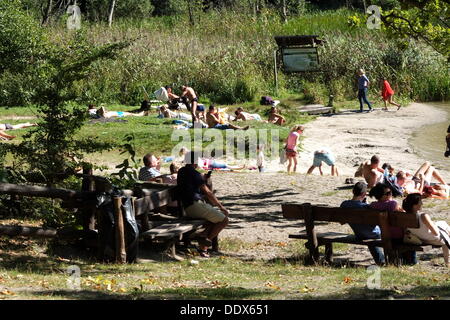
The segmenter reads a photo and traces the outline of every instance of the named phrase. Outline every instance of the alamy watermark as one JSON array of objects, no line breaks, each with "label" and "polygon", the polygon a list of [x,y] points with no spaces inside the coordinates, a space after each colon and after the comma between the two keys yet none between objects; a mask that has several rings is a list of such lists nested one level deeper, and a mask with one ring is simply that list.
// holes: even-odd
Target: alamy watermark
[{"label": "alamy watermark", "polygon": [[68,267],[67,266],[66,273],[69,274],[69,278],[67,280],[67,287],[72,290],[81,290],[81,272],[79,266],[75,265],[72,265]]},{"label": "alamy watermark", "polygon": [[370,275],[367,280],[366,285],[367,283],[367,288],[372,290],[375,289],[381,289],[381,269],[379,266],[375,265],[370,265],[366,270],[366,272]]},{"label": "alamy watermark", "polygon": [[80,8],[76,5],[69,5],[66,12],[70,15],[67,19],[67,28],[70,30],[79,30],[81,27],[81,12]]},{"label": "alamy watermark", "polygon": [[368,18],[366,24],[368,29],[380,29],[381,27],[381,10],[379,6],[375,5],[371,5],[367,8],[366,13],[371,14]]}]

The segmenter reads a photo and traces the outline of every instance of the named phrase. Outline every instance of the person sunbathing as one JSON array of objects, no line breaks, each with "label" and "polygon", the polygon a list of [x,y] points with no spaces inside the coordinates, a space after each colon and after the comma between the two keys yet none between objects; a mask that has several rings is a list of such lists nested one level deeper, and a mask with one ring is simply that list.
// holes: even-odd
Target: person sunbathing
[{"label": "person sunbathing", "polygon": [[234,121],[241,120],[245,121],[249,121],[254,120],[262,122],[268,122],[263,120],[259,114],[255,113],[256,114],[251,114],[243,111],[245,110],[241,107],[238,107],[236,111],[235,112],[236,118],[235,116]]},{"label": "person sunbathing", "polygon": [[178,112],[174,112],[170,110],[169,109],[167,105],[164,105],[160,107],[159,111],[161,116],[165,118],[175,118],[188,121],[192,121],[192,115],[186,113]]},{"label": "person sunbathing", "polygon": [[269,112],[269,116],[268,121],[270,123],[276,124],[282,126],[286,121],[284,117],[280,114],[278,112],[277,108],[274,106],[272,106]]},{"label": "person sunbathing", "polygon": [[110,118],[132,116],[146,116],[148,115],[148,111],[144,111],[137,113],[126,112],[118,111],[107,111],[105,107],[101,107],[98,109],[95,108],[95,105],[91,104],[88,107],[88,112],[91,118],[97,119],[100,118]]},{"label": "person sunbathing", "polygon": [[35,123],[24,123],[13,125],[7,123],[5,124],[0,124],[0,136],[2,139],[11,140],[15,138],[16,138],[16,136],[10,135],[5,132],[5,131],[10,130],[14,130],[19,129],[36,126],[39,124]]},{"label": "person sunbathing", "polygon": [[433,177],[443,186],[447,186],[447,184],[438,171],[427,161],[419,167],[414,176],[412,176],[404,171],[399,171],[396,176],[396,184],[406,193],[423,193],[424,188],[431,185]]},{"label": "person sunbathing", "polygon": [[206,115],[206,119],[208,127],[223,130],[231,129],[238,130],[248,130],[250,126],[242,127],[237,126],[227,123],[227,120],[223,119],[214,105],[211,105],[207,114]]}]

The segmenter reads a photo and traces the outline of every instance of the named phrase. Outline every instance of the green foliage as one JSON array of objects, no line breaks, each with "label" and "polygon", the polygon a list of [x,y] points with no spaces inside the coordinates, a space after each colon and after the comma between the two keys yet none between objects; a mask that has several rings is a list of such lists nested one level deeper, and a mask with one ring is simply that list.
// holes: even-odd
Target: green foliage
[{"label": "green foliage", "polygon": [[39,27],[38,22],[21,10],[20,1],[16,0],[0,0],[0,77],[7,70],[13,73],[17,73],[22,72],[28,69],[30,64],[34,64],[44,57],[46,52],[45,49],[46,42],[43,31]]},{"label": "green foliage", "polygon": [[407,38],[422,39],[429,45],[449,59],[450,59],[450,29],[449,24],[450,4],[448,1],[436,0],[421,0],[415,1],[403,0],[399,0],[400,5],[390,10],[384,11],[381,18],[390,35],[397,38],[400,37]]},{"label": "green foliage", "polygon": [[[124,149],[120,154],[128,154],[127,158],[124,159],[122,163],[116,166],[116,169],[120,169],[118,172],[111,174],[113,184],[122,188],[128,188],[133,187],[134,183],[138,181],[138,170],[140,167],[140,160],[136,160],[135,134],[128,134],[123,138],[124,142],[121,147]],[[115,180],[114,177],[118,177]]]}]

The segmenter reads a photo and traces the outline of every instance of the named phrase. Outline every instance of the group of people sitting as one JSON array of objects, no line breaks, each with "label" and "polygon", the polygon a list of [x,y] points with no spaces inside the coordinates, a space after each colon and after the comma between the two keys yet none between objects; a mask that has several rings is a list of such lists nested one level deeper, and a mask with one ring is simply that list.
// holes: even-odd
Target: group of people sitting
[{"label": "group of people sitting", "polygon": [[[353,188],[353,199],[342,202],[341,207],[348,208],[361,208],[366,207],[378,210],[393,212],[402,212],[408,214],[416,214],[419,218],[419,228],[409,228],[405,230],[397,227],[391,227],[390,234],[394,242],[403,242],[406,234],[407,241],[413,238],[417,241],[429,244],[442,246],[445,264],[449,267],[450,228],[445,221],[434,222],[428,214],[422,212],[422,199],[431,197],[445,199],[449,198],[450,187],[444,180],[436,168],[427,162],[421,165],[414,175],[402,170],[395,173],[395,169],[389,164],[385,163],[380,168],[380,158],[374,154],[370,160],[363,163],[354,175],[364,177],[366,182],[357,182]],[[379,226],[350,224],[356,237],[360,239],[377,239],[381,237],[381,232]],[[377,264],[385,264],[385,259],[383,253],[379,247],[368,247]],[[417,263],[415,251],[408,251],[403,254],[402,258],[404,263],[411,264]],[[401,206],[393,197],[406,195]],[[377,200],[367,205],[366,194]],[[432,183],[433,177],[439,183]],[[370,193],[366,192],[370,187]]]},{"label": "group of people sitting", "polygon": [[[427,244],[437,245],[442,247],[445,265],[450,267],[449,259],[450,237],[450,228],[445,221],[440,221],[434,222],[428,214],[421,212],[423,203],[422,202],[423,195],[419,193],[410,193],[403,201],[401,205],[393,199],[393,193],[389,185],[382,183],[377,183],[367,194],[368,186],[366,183],[361,181],[355,184],[353,188],[353,198],[340,203],[342,208],[369,208],[382,211],[395,212],[418,215],[419,219],[419,228],[408,228],[405,230],[399,227],[390,227],[390,235],[393,242],[402,243],[407,235],[416,237],[421,242]],[[381,239],[381,229],[377,225],[351,224],[350,225],[356,237],[361,240],[370,239]],[[380,265],[386,264],[385,257],[380,247],[373,246],[369,246],[369,250],[375,262]],[[403,263],[408,264],[417,264],[417,259],[415,251],[407,251],[402,254]],[[368,204],[366,199],[367,195],[377,200]]]},{"label": "group of people sitting", "polygon": [[[227,226],[229,212],[220,202],[215,196],[212,190],[211,184],[209,180],[211,173],[202,174],[197,171],[199,164],[204,166],[204,159],[197,153],[184,148],[180,151],[180,155],[184,155],[183,160],[184,164],[183,168],[175,163],[170,164],[170,174],[163,175],[160,170],[161,164],[161,159],[156,157],[150,153],[145,155],[143,159],[144,167],[140,168],[138,179],[142,181],[154,181],[177,185],[182,192],[179,192],[179,198],[187,216],[197,219],[204,219],[208,221],[203,232],[200,235],[198,251],[201,257],[209,258],[208,249],[212,244],[212,240]],[[214,167],[214,162],[208,162],[208,168]],[[175,208],[178,203],[173,203],[168,205]]]},{"label": "group of people sitting", "polygon": [[[414,175],[404,170],[400,170],[396,173],[394,172],[394,168],[387,163],[380,167],[380,158],[374,154],[370,160],[363,163],[358,169],[354,176],[363,176],[370,188],[381,182],[388,184],[391,188],[394,196],[403,194],[418,193],[425,197],[443,198],[446,199],[450,197],[450,188],[436,168],[427,161],[420,166]],[[433,183],[432,178],[436,179],[439,183]]]}]

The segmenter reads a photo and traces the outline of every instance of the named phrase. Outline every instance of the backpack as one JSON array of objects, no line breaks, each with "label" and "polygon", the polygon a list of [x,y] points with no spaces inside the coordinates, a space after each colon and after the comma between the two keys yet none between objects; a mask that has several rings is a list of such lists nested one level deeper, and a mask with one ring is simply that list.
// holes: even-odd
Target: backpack
[{"label": "backpack", "polygon": [[274,102],[273,98],[269,96],[262,96],[260,102],[261,105],[272,105]]}]

